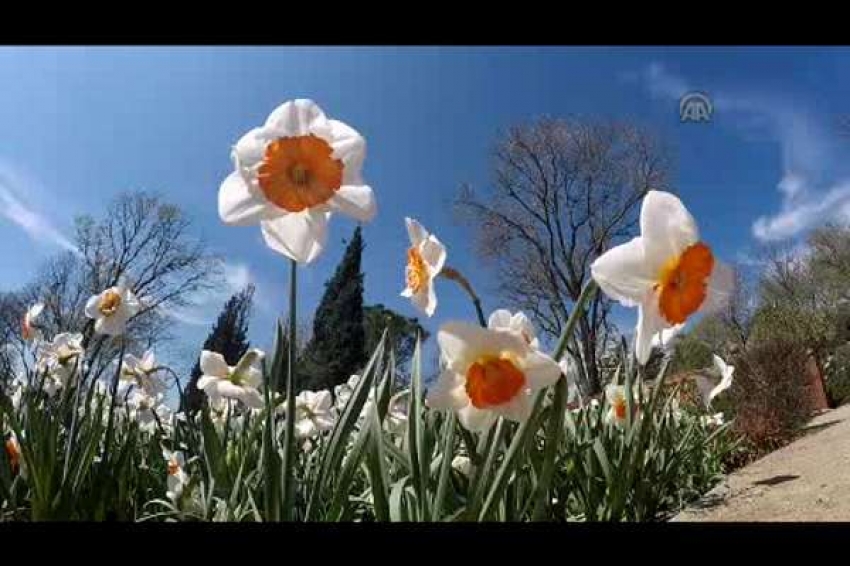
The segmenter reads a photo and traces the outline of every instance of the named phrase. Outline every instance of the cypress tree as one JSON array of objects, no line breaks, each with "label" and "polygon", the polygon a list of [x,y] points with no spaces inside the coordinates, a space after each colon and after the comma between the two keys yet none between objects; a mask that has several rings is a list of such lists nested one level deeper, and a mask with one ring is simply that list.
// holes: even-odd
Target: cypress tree
[{"label": "cypress tree", "polygon": [[[228,300],[203,345],[203,349],[222,354],[228,365],[234,366],[250,347],[247,336],[250,313],[254,291],[254,285],[248,285],[245,289],[235,294]],[[181,409],[190,413],[194,413],[201,409],[205,401],[205,394],[197,388],[196,384],[202,374],[199,361],[196,361],[189,384],[184,393],[184,398],[181,403]]]},{"label": "cypress tree", "polygon": [[314,316],[312,337],[307,347],[299,373],[300,389],[330,389],[346,381],[352,373],[359,371],[366,363],[363,303],[363,275],[361,271],[361,259],[364,246],[360,227],[358,225],[333,276],[326,284],[326,289]]}]

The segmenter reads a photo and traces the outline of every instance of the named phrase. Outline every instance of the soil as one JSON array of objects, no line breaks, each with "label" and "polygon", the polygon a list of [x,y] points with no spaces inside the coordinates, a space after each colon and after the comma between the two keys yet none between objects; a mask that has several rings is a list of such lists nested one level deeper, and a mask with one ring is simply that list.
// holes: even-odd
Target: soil
[{"label": "soil", "polygon": [[718,486],[697,503],[676,516],[673,521],[745,522],[760,521],[850,521],[850,414],[850,404],[822,413],[810,421],[801,437],[784,447],[732,473]]}]

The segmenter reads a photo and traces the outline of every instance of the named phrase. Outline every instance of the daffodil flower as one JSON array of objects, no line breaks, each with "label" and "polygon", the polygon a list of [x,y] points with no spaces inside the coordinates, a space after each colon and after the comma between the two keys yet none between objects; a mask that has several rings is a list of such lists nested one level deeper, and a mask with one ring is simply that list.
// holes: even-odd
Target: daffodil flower
[{"label": "daffodil flower", "polygon": [[4,444],[7,458],[10,464],[12,475],[14,475],[20,472],[22,477],[26,477],[20,445],[14,432],[12,432],[6,440]]},{"label": "daffodil flower", "polygon": [[232,152],[235,169],[223,182],[219,191],[218,208],[221,219],[229,225],[249,225],[259,223],[266,243],[271,249],[301,263],[310,263],[322,252],[327,236],[327,224],[332,212],[342,212],[362,222],[370,221],[377,211],[372,189],[363,182],[361,171],[367,144],[360,134],[344,123],[327,118],[322,110],[311,100],[300,99],[284,103],[272,112],[263,126],[249,131],[237,143]]},{"label": "daffodil flower", "polygon": [[529,318],[523,312],[519,311],[514,314],[505,309],[499,309],[490,314],[488,321],[488,328],[502,331],[513,332],[521,337],[534,349],[539,349],[539,342],[536,336],[536,332]]},{"label": "daffodil flower", "polygon": [[229,366],[222,355],[218,353],[204,350],[200,357],[200,368],[203,374],[197,383],[198,389],[204,390],[210,398],[230,398],[239,400],[250,408],[258,408],[263,406],[263,399],[258,389],[262,381],[261,362],[264,356],[263,352],[257,349],[250,349],[240,360],[236,366]]},{"label": "daffodil flower", "polygon": [[342,411],[352,395],[361,376],[353,373],[347,381],[334,387],[335,405],[338,410]]},{"label": "daffodil flower", "polygon": [[165,389],[165,385],[158,376],[159,371],[159,367],[156,362],[155,356],[153,350],[147,350],[141,358],[137,358],[131,354],[125,355],[120,374],[120,378],[124,381],[128,381],[133,383],[144,390],[150,395],[155,395],[161,392]]},{"label": "daffodil flower", "polygon": [[695,380],[706,407],[710,407],[713,399],[731,387],[735,368],[726,364],[725,361],[715,354],[713,358],[714,367],[721,376],[720,381],[715,384],[710,378],[701,374],[695,374]]},{"label": "daffodil flower", "polygon": [[559,368],[567,381],[567,405],[572,404],[578,401],[580,396],[577,383],[578,381],[578,368],[574,360],[570,356],[566,356],[558,362]]},{"label": "daffodil flower", "polygon": [[52,342],[43,345],[36,363],[36,370],[47,374],[45,385],[48,395],[52,396],[56,390],[66,386],[75,373],[80,370],[84,353],[82,345],[83,337],[81,333],[62,333],[55,336]]},{"label": "daffodil flower", "polygon": [[173,501],[176,502],[181,498],[184,490],[189,481],[189,475],[184,471],[185,461],[184,455],[182,451],[177,451],[173,452],[163,448],[162,453],[167,465],[167,491],[166,496]]},{"label": "daffodil flower", "polygon": [[429,233],[419,222],[411,218],[405,218],[406,224],[411,245],[408,249],[405,274],[406,278],[406,286],[400,295],[410,299],[412,303],[430,317],[434,314],[437,304],[437,299],[433,280],[437,277],[444,267],[447,255],[446,248],[434,235]]},{"label": "daffodil flower", "polygon": [[610,384],[606,386],[605,393],[606,399],[609,409],[606,415],[606,422],[613,423],[620,427],[626,423],[628,406],[625,391],[625,387],[621,385]]},{"label": "daffodil flower", "polygon": [[305,390],[298,394],[295,400],[295,429],[297,438],[302,439],[315,437],[333,428],[336,418],[336,414],[330,392],[326,390],[316,392]]},{"label": "daffodil flower", "polygon": [[410,391],[408,388],[398,392],[391,397],[389,401],[387,416],[386,417],[388,430],[392,433],[396,434],[400,434],[405,430],[408,419],[408,415]]},{"label": "daffodil flower", "polygon": [[455,409],[462,425],[472,431],[486,431],[499,416],[522,423],[531,415],[532,397],[535,392],[556,382],[562,372],[556,362],[546,355],[532,348],[527,341],[515,333],[489,329],[461,322],[451,322],[442,326],[438,333],[437,339],[446,367],[428,393],[427,404],[434,409]]},{"label": "daffodil flower", "polygon": [[41,330],[36,321],[43,311],[45,305],[39,302],[33,305],[28,309],[23,318],[21,324],[21,330],[22,338],[28,342],[40,339],[42,335]]},{"label": "daffodil flower", "polygon": [[141,306],[138,300],[130,288],[127,279],[122,277],[117,285],[91,297],[86,304],[85,313],[88,318],[95,320],[95,332],[112,336],[119,336],[125,332],[127,322],[139,312]]},{"label": "daffodil flower", "polygon": [[727,299],[733,284],[732,271],[716,260],[710,247],[701,241],[695,221],[679,199],[670,193],[650,190],[643,201],[640,217],[641,235],[604,253],[591,266],[592,276],[605,293],[625,306],[639,306],[635,345],[638,362],[645,365],[650,356],[653,336],[666,328],[680,324],[699,311],[720,306]]}]

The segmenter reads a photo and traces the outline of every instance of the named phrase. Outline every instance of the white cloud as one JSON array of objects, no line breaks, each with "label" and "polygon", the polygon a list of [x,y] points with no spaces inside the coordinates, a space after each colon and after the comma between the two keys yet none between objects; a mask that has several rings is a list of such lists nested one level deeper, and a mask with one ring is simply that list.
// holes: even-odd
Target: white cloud
[{"label": "white cloud", "polygon": [[242,290],[248,285],[254,282],[254,278],[250,270],[245,264],[222,262],[221,266],[224,285],[197,293],[192,297],[191,304],[180,307],[171,307],[167,312],[169,316],[182,323],[193,326],[207,326],[212,324],[218,316],[226,301],[233,295]]},{"label": "white cloud", "polygon": [[26,233],[29,238],[38,243],[55,246],[76,253],[80,253],[74,243],[61,232],[50,218],[36,209],[32,204],[26,202],[22,195],[31,193],[32,184],[28,182],[17,172],[7,164],[0,163],[0,217],[4,218]]},{"label": "white cloud", "polygon": [[[722,115],[724,123],[732,125],[746,138],[779,144],[782,166],[775,189],[781,196],[780,211],[757,218],[752,225],[753,237],[762,242],[780,241],[796,238],[815,226],[828,221],[847,222],[850,218],[850,164],[846,158],[846,142],[842,147],[836,131],[830,129],[816,113],[798,101],[791,101],[770,95],[706,89],[701,86],[700,90],[707,91],[714,104],[715,116]],[[691,89],[692,84],[656,62],[646,67],[640,76],[651,97],[676,100]],[[763,188],[753,187],[757,192]]]}]

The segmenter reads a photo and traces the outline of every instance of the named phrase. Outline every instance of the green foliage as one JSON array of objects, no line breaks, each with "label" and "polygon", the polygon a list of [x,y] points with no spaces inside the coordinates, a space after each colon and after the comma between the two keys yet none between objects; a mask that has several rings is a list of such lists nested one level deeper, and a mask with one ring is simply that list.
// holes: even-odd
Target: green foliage
[{"label": "green foliage", "polygon": [[363,294],[363,275],[361,271],[361,259],[364,246],[359,225],[355,231],[333,276],[326,284],[325,292],[315,313],[312,338],[307,347],[298,374],[302,378],[297,389],[313,390],[328,389],[346,381],[350,375],[360,370],[366,362],[366,337],[364,323]]},{"label": "green foliage", "polygon": [[424,342],[430,334],[419,323],[418,318],[406,317],[380,304],[364,307],[364,321],[366,336],[366,351],[373,352],[386,330],[389,349],[394,354],[396,367],[402,373],[413,356],[416,344],[417,336]]}]

